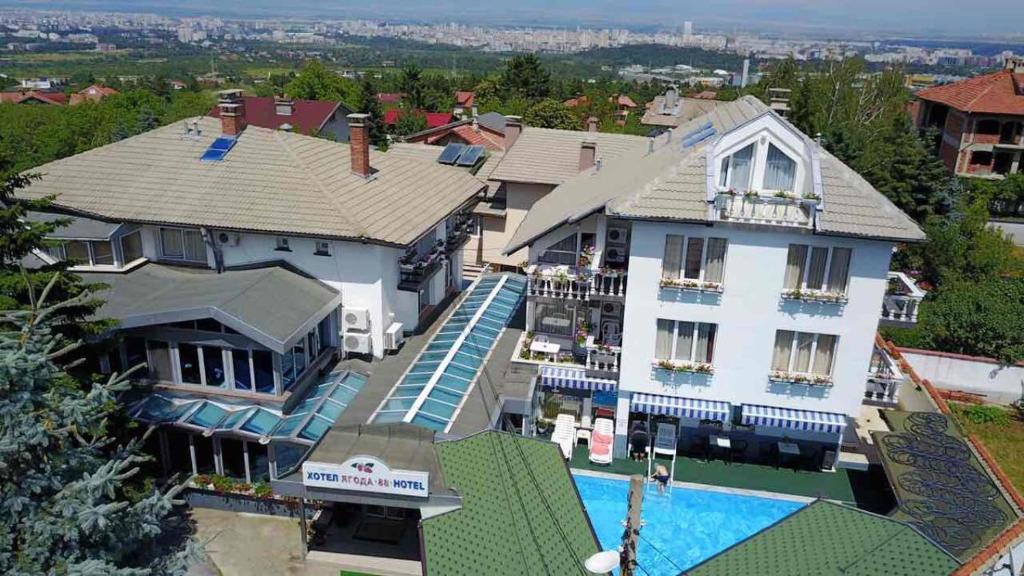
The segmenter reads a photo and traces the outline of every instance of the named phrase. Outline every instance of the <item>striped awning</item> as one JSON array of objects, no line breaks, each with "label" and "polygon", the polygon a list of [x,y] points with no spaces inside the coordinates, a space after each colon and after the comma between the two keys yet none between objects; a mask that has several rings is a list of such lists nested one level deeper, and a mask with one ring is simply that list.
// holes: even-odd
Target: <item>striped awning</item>
[{"label": "striped awning", "polygon": [[615,391],[617,387],[617,381],[613,379],[596,378],[587,376],[585,369],[569,367],[549,366],[541,366],[540,375],[541,386],[553,388],[586,390],[608,392]]},{"label": "striped awning", "polygon": [[665,415],[705,420],[729,421],[731,412],[731,408],[729,402],[639,393],[633,393],[631,400],[631,411],[660,415]]},{"label": "striped awning", "polygon": [[783,428],[833,434],[840,434],[846,425],[846,416],[841,414],[777,407],[743,404],[742,409],[742,423],[750,425]]}]

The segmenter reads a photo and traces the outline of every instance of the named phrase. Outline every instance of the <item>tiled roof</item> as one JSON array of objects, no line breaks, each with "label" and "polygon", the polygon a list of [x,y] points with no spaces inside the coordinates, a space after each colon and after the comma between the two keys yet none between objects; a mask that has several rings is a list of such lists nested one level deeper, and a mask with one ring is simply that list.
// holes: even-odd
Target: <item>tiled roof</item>
[{"label": "tiled roof", "polygon": [[771,526],[687,571],[686,576],[730,576],[740,574],[762,574],[776,576],[802,576],[811,574],[825,576],[944,576],[956,569],[959,563],[936,545],[906,524],[881,516],[826,501],[817,501]]},{"label": "tiled roof", "polygon": [[963,112],[1016,115],[1024,115],[1024,74],[1015,74],[1008,69],[988,74],[976,76],[959,82],[923,89],[917,92],[918,99],[944,104]]},{"label": "tiled roof", "polygon": [[43,103],[55,105],[64,105],[68,103],[68,98],[67,94],[60,92],[26,91],[28,92],[16,91],[14,92],[6,92],[0,93],[0,103],[12,103],[19,104],[27,101],[36,100]]},{"label": "tiled roof", "polygon": [[599,133],[529,127],[524,127],[522,133],[506,153],[502,162],[497,167],[491,178],[501,181],[535,183],[558,185],[579,173],[580,147],[585,138],[593,138],[596,143],[596,158],[606,162],[630,151],[645,150],[647,146],[647,139],[640,136],[597,132]]},{"label": "tiled roof", "polygon": [[378,93],[377,96],[378,101],[383,104],[397,104],[403,99],[404,95],[403,93]]},{"label": "tiled roof", "polygon": [[678,109],[671,113],[664,113],[663,109],[665,100],[664,96],[656,96],[653,101],[649,103],[641,120],[641,124],[646,125],[673,128],[693,119],[708,113],[722,103],[718,101],[690,98],[678,98]]},{"label": "tiled roof", "polygon": [[[248,124],[270,129],[278,129],[283,125],[287,124],[291,126],[293,131],[300,134],[315,135],[342,105],[335,101],[303,100],[293,100],[293,110],[291,115],[277,115],[274,97],[266,97],[244,96],[246,120]],[[219,108],[215,106],[208,114],[213,117],[219,117]]]},{"label": "tiled roof", "polygon": [[637,104],[627,95],[620,95],[617,99],[617,105],[632,108],[636,108]]},{"label": "tiled roof", "polygon": [[[599,170],[592,170],[576,175],[536,202],[514,235],[506,250],[514,251],[560,225],[599,211],[620,217],[705,222],[710,220],[707,201],[706,151],[709,141],[681,150],[678,137],[669,143],[666,135],[657,138],[654,152],[648,152],[648,146],[632,150],[607,163]],[[824,210],[818,214],[816,231],[820,233],[894,240],[920,240],[924,236],[914,221],[904,214],[853,170],[820,148]],[[694,119],[679,128],[680,133],[699,128],[709,121],[720,135],[762,115],[775,113],[754,97],[745,97],[736,101],[724,103],[705,115]],[[520,144],[513,145],[513,153]]]},{"label": "tiled roof", "polygon": [[[449,123],[452,119],[452,114],[445,112],[430,112],[416,111],[417,114],[421,114],[425,116],[427,126],[433,128],[439,127]],[[406,111],[397,109],[386,110],[383,118],[384,124],[391,125],[396,124],[400,117],[406,113]]]},{"label": "tiled roof", "polygon": [[449,576],[517,576],[523,574],[585,575],[583,562],[598,550],[597,542],[568,470],[554,444],[497,431],[487,431],[466,438],[436,444],[446,482],[462,496],[462,509],[422,520],[422,533],[425,573]]},{"label": "tiled roof", "polygon": [[471,91],[456,91],[455,94],[456,103],[461,106],[473,106],[475,98],[475,93]]},{"label": "tiled roof", "polygon": [[367,180],[351,173],[349,145],[288,132],[249,125],[222,162],[203,162],[198,159],[221,132],[220,121],[207,117],[199,120],[201,137],[186,137],[180,124],[171,125],[31,169],[43,176],[19,193],[25,197],[56,196],[55,205],[81,213],[116,221],[174,224],[331,238],[363,239],[394,245],[408,245],[478,193],[485,185],[465,170],[374,151],[369,156],[374,175]]}]

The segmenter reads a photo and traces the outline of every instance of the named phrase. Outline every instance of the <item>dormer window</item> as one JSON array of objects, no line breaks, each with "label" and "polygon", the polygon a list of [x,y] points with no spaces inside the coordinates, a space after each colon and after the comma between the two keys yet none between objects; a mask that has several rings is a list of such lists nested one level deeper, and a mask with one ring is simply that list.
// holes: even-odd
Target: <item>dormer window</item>
[{"label": "dormer window", "polygon": [[731,189],[740,192],[745,192],[750,189],[750,182],[752,174],[752,165],[755,145],[751,144],[734,153],[722,159],[720,181],[719,186],[725,189]]},{"label": "dormer window", "polygon": [[794,191],[796,178],[797,164],[794,160],[773,144],[769,144],[766,158],[763,188],[766,190],[788,192]]},{"label": "dormer window", "polygon": [[798,163],[788,154],[762,136],[759,142],[752,143],[721,159],[719,177],[718,181],[720,189],[743,193],[750,191],[761,193],[791,193],[795,191],[797,181]]},{"label": "dormer window", "polygon": [[815,144],[776,116],[767,114],[722,135],[708,151],[709,200],[722,193],[767,197],[782,196],[795,199],[812,197],[819,187],[816,183],[819,178],[815,168],[814,149]]}]

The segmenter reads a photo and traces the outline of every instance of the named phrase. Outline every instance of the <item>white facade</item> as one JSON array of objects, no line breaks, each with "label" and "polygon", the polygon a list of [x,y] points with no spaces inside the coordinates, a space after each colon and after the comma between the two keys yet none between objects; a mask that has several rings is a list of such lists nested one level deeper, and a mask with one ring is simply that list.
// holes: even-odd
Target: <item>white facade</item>
[{"label": "white facade", "polygon": [[[633,222],[629,266],[629,286],[625,300],[622,359],[619,383],[619,415],[616,432],[624,446],[628,426],[629,398],[635,392],[728,402],[735,406],[753,404],[856,416],[863,399],[865,378],[871,359],[880,303],[885,291],[892,244],[885,242],[815,235],[793,230],[717,225],[713,227],[675,223]],[[817,247],[844,247],[852,249],[846,303],[810,302],[782,299],[789,244]],[[660,288],[666,235],[726,238],[727,246],[721,294]],[[777,329],[838,336],[832,367],[833,386],[769,383]],[[654,367],[656,328],[658,319],[716,324],[711,375],[665,371]]]}]

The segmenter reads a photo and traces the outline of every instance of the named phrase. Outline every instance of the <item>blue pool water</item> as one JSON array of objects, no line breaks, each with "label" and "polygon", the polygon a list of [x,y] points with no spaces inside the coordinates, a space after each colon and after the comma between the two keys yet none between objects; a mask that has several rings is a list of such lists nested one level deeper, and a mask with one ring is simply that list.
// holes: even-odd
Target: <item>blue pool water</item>
[{"label": "blue pool water", "polygon": [[[774,523],[804,506],[798,502],[677,487],[661,495],[653,482],[647,486],[642,507],[642,518],[645,523],[640,532],[641,538],[638,548],[638,563],[643,569],[636,572],[653,576],[674,576]],[[575,482],[602,549],[606,551],[620,547],[627,506],[628,481],[581,475],[574,475]]]}]

